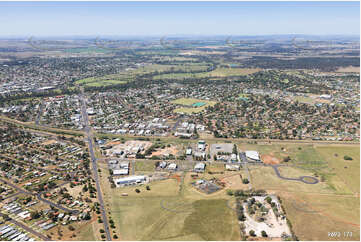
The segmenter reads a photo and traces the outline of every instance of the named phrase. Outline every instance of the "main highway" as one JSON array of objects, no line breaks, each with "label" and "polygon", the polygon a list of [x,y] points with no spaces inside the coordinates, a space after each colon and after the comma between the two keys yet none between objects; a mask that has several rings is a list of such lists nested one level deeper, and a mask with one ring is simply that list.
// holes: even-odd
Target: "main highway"
[{"label": "main highway", "polygon": [[92,162],[92,166],[94,179],[96,183],[97,195],[100,206],[100,209],[104,226],[105,233],[108,241],[112,240],[111,239],[110,231],[103,200],[101,189],[98,172],[97,164],[97,160],[94,153],[93,140],[93,138],[89,124],[89,118],[87,112],[86,104],[84,96],[84,92],[82,88],[82,92],[80,97],[81,101],[81,109],[84,125],[84,130],[86,134],[86,138],[88,142],[89,146],[90,157]]}]

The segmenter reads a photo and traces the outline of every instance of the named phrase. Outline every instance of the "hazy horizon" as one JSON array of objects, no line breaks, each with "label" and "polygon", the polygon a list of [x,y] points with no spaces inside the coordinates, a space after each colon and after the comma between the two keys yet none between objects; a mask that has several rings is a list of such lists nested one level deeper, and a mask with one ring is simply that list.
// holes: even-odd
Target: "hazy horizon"
[{"label": "hazy horizon", "polygon": [[259,36],[282,35],[313,35],[317,36],[336,35],[345,35],[360,36],[360,2],[354,2],[0,2],[0,37],[6,37],[45,36],[43,37],[78,36],[141,36],[145,37],[182,35],[193,36]]}]

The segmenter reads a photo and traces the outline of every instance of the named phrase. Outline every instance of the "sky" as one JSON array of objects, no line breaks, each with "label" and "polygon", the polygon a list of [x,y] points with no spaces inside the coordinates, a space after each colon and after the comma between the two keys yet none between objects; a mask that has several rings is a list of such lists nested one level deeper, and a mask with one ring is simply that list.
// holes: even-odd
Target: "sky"
[{"label": "sky", "polygon": [[141,36],[177,35],[260,35],[283,34],[340,35],[360,35],[360,2],[354,2],[0,2],[0,36],[95,36],[113,35],[118,36],[136,35]]}]

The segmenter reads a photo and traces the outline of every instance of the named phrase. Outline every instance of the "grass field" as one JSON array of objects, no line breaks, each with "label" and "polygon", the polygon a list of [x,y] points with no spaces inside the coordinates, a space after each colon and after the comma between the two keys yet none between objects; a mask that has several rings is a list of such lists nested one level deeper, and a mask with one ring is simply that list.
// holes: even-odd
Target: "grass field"
[{"label": "grass field", "polygon": [[251,74],[259,71],[261,69],[235,68],[218,68],[214,70],[209,72],[189,73],[174,73],[157,75],[152,78],[155,79],[173,79],[180,80],[192,78],[196,78],[215,77],[219,77],[238,76],[242,76]]},{"label": "grass field", "polygon": [[[358,146],[352,146],[354,147],[346,146],[342,147],[326,146],[316,146],[316,150],[327,162],[333,173],[335,173],[335,177],[333,179],[341,180],[343,186],[350,190],[354,193],[359,193],[360,189],[360,151]],[[345,154],[353,158],[353,160],[349,161],[344,159]]]},{"label": "grass field", "polygon": [[[203,111],[206,107],[211,106],[213,106],[217,103],[215,101],[203,100],[199,99],[187,98],[182,98],[174,100],[173,99],[172,103],[184,106],[173,110],[174,112],[181,113],[197,113]],[[204,104],[204,105],[196,107],[195,108],[196,104],[200,104],[200,103]]]},{"label": "grass field", "polygon": [[135,166],[135,170],[136,172],[141,171],[154,171],[155,169],[155,161],[149,160],[146,160],[142,161],[136,161]]},{"label": "grass field", "polygon": [[[111,214],[115,222],[118,231],[122,240],[239,240],[239,231],[236,216],[234,212],[226,207],[226,200],[220,199],[209,199],[205,200],[191,199],[180,194],[179,191],[179,185],[176,180],[170,179],[168,180],[160,181],[149,184],[151,190],[147,191],[144,186],[138,187],[141,191],[139,194],[134,191],[135,187],[120,188],[112,191],[111,197],[109,202]],[[119,195],[124,192],[128,193],[128,197],[123,197]],[[161,207],[163,206],[173,211],[169,211]]]},{"label": "grass field", "polygon": [[107,86],[126,83],[127,82],[133,81],[135,77],[144,75],[145,74],[150,74],[158,72],[163,73],[161,72],[176,71],[174,72],[181,71],[186,73],[190,71],[204,71],[209,67],[206,65],[199,65],[189,63],[191,64],[173,65],[165,65],[155,64],[139,67],[135,69],[131,69],[121,72],[117,74],[112,74],[99,77],[91,77],[82,79],[75,82],[75,84],[89,86]]},{"label": "grass field", "polygon": [[[357,197],[349,197],[328,195],[297,193],[281,193],[280,195],[284,204],[288,219],[291,221],[293,229],[300,240],[353,240],[358,241],[360,237],[359,223],[360,219],[360,199]],[[333,238],[328,235],[328,232],[342,232],[340,237]],[[348,237],[344,236],[344,232],[352,232],[352,236]]]}]

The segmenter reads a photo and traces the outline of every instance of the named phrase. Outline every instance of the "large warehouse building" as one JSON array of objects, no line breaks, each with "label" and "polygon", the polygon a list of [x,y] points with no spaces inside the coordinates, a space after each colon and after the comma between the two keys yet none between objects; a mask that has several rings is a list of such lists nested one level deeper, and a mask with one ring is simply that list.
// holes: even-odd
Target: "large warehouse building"
[{"label": "large warehouse building", "polygon": [[124,186],[138,184],[145,182],[146,182],[146,177],[144,176],[130,176],[128,177],[127,177],[116,179],[114,181],[117,186]]},{"label": "large warehouse building", "polygon": [[261,162],[259,154],[257,151],[245,151],[245,154],[248,160],[249,159],[251,161],[257,162]]}]

